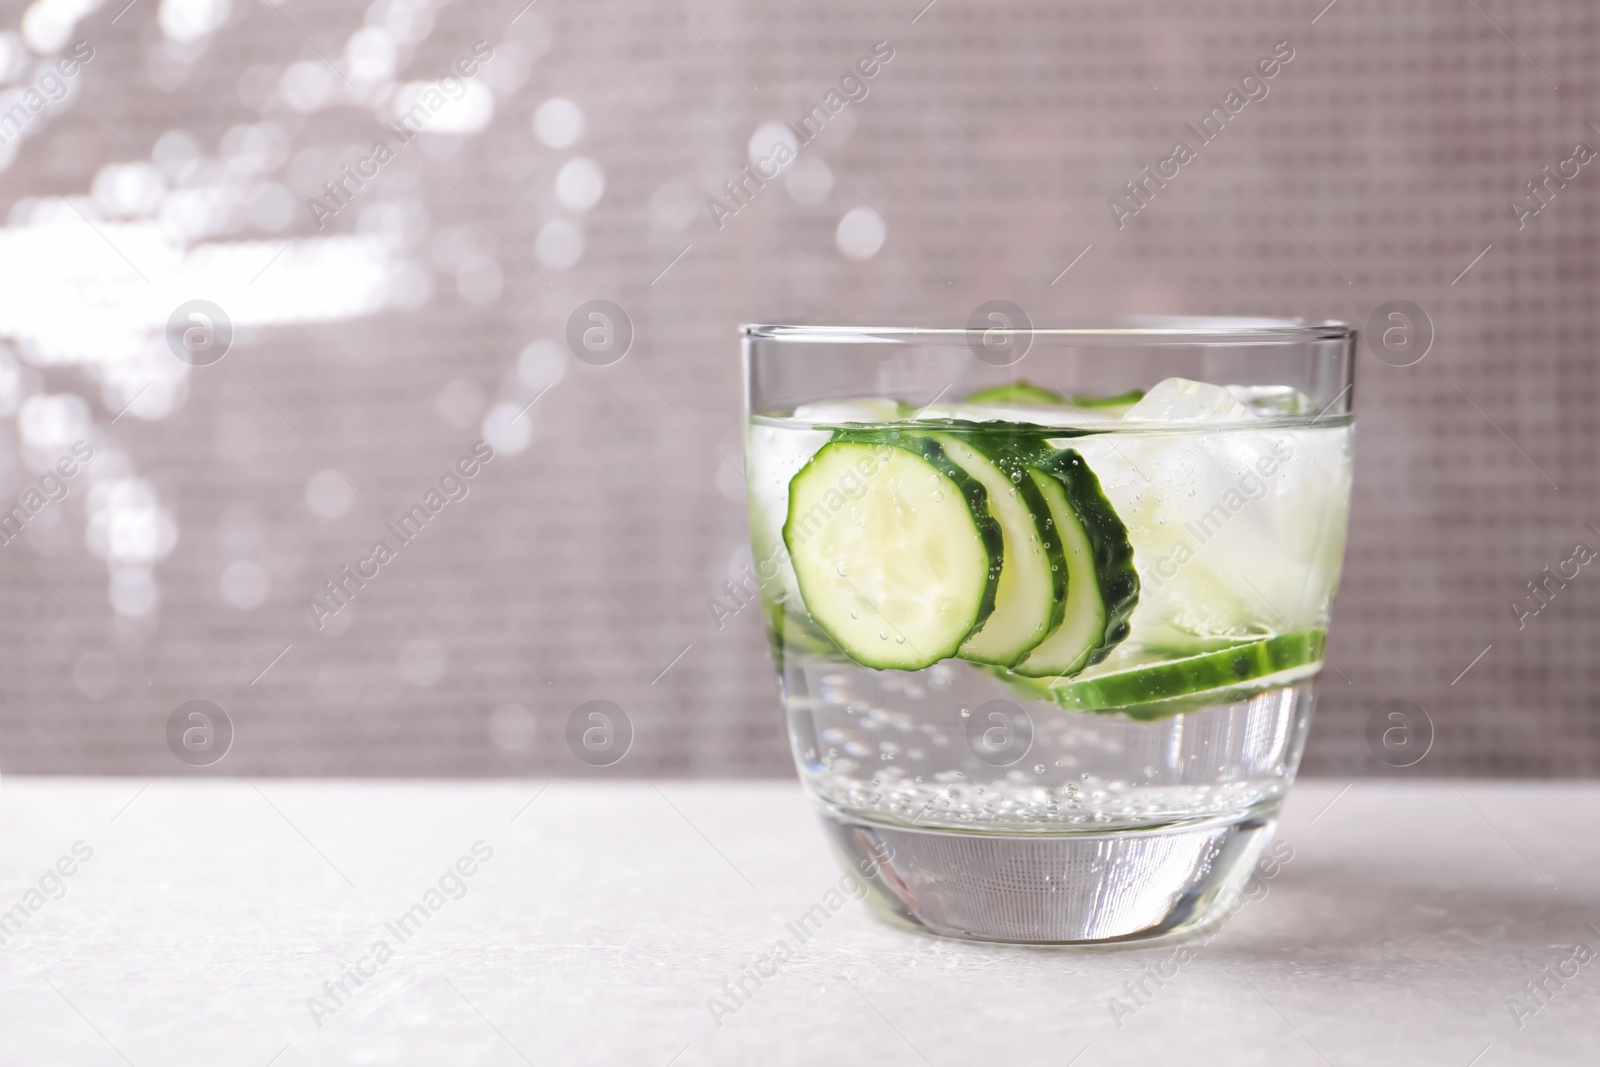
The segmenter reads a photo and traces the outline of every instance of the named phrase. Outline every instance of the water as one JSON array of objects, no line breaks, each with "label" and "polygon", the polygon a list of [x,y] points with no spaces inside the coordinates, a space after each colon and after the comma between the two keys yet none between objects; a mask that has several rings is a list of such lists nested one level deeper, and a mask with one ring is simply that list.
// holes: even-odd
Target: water
[{"label": "water", "polygon": [[[801,655],[784,676],[792,742],[800,772],[813,796],[835,812],[930,828],[1002,830],[1013,832],[1093,830],[1156,826],[1198,817],[1240,817],[1276,804],[1291,781],[1309,723],[1313,699],[1309,681],[1265,689],[1246,699],[1208,706],[1152,722],[1062,710],[1050,703],[1021,701],[1004,683],[965,664],[941,664],[920,672],[886,672],[838,663],[819,664]],[[969,723],[976,709],[996,699],[1014,702],[1030,719],[1032,741],[1010,766],[992,766],[981,742],[969,743]]]}]

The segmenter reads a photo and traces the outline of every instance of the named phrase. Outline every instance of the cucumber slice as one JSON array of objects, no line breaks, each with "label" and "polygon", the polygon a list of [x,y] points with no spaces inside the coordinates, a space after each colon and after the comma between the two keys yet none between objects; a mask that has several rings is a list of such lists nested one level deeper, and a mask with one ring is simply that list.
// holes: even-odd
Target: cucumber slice
[{"label": "cucumber slice", "polygon": [[961,646],[958,657],[971,661],[1010,667],[1021,660],[1061,622],[1065,608],[1067,572],[1060,541],[1043,495],[1026,474],[1026,464],[992,440],[994,435],[929,434],[951,460],[985,487],[989,513],[999,524],[1004,540],[1004,557],[998,584],[995,610]]},{"label": "cucumber slice", "polygon": [[1038,443],[1047,437],[1067,439],[1099,433],[1093,426],[1111,421],[1110,417],[1083,416],[1067,407],[1053,408],[962,404],[941,404],[925,408],[908,424],[918,432],[927,433],[946,431],[983,431],[983,440],[993,440],[995,435],[1002,435],[1009,442]]},{"label": "cucumber slice", "polygon": [[1297,667],[1259,677],[1248,682],[1219,689],[1203,691],[1165,700],[1135,705],[1103,709],[1105,714],[1119,714],[1136,721],[1151,722],[1207,707],[1227,704],[1250,699],[1264,690],[1296,684],[1320,673],[1323,662],[1316,660]]},{"label": "cucumber slice", "polygon": [[1004,552],[1000,527],[988,514],[986,489],[947,458],[936,441],[895,432],[843,431],[818,451],[790,482],[788,514],[783,533],[806,609],[814,621],[856,662],[878,669],[919,670],[953,654],[993,611]]},{"label": "cucumber slice", "polygon": [[1058,405],[1065,403],[1063,396],[1051,389],[1038,386],[1024,380],[1020,380],[978,390],[966,397],[967,403],[1016,404],[1035,404]]},{"label": "cucumber slice", "polygon": [[1076,451],[1040,448],[1029,458],[1029,475],[1044,497],[1063,544],[1068,580],[1068,593],[1063,621],[1013,670],[1032,677],[1060,677],[1073,674],[1104,658],[1129,632],[1128,618],[1138,600],[1139,582],[1133,563],[1133,551],[1126,529],[1102,491],[1097,478]]},{"label": "cucumber slice", "polygon": [[1101,397],[1077,395],[1070,400],[1075,407],[1090,409],[1128,409],[1143,399],[1145,392],[1139,389],[1133,389],[1124,393],[1111,396]]},{"label": "cucumber slice", "polygon": [[1250,683],[1248,689],[1290,680],[1296,669],[1321,664],[1326,632],[1319,629],[1279,635],[1225,649],[1177,659],[1140,665],[1048,685],[1047,692],[1063,709],[1091,711],[1118,711],[1143,705],[1148,707],[1134,717],[1153,718],[1183,709],[1173,705],[1155,707],[1156,703],[1217,691],[1213,699],[1184,701],[1184,706],[1224,702],[1221,698]]},{"label": "cucumber slice", "polygon": [[985,404],[1071,406],[1086,409],[1130,408],[1144,397],[1144,390],[1134,389],[1121,394],[1103,397],[1081,394],[1069,398],[1054,390],[1023,380],[1019,380],[978,390],[966,397],[965,403]]}]

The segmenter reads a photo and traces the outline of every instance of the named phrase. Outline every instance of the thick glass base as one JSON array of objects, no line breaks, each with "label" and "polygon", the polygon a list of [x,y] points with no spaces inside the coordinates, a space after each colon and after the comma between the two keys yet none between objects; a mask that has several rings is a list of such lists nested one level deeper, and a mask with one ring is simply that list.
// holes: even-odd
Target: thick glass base
[{"label": "thick glass base", "polygon": [[877,875],[866,879],[870,901],[885,918],[937,935],[972,940],[1033,944],[1088,944],[1140,940],[1198,930],[1224,918],[1228,910],[1217,906],[1241,892],[1276,824],[1276,804],[1239,818],[1214,818],[1153,828],[1071,833],[992,833],[933,830],[865,820],[823,808],[822,818],[842,862],[852,871],[877,870]]}]

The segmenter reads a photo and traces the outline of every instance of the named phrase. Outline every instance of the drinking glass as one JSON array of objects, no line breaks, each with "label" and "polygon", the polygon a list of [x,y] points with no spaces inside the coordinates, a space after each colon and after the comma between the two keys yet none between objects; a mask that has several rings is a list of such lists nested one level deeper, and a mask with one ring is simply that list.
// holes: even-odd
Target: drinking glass
[{"label": "drinking glass", "polygon": [[747,475],[754,560],[781,697],[799,774],[843,866],[866,875],[868,899],[885,919],[944,936],[1004,942],[1066,944],[1143,939],[1194,931],[1222,921],[1269,840],[1304,749],[1344,547],[1350,487],[1355,331],[1345,323],[1233,318],[1141,319],[1037,330],[999,313],[993,326],[945,329],[762,325],[743,326]]}]

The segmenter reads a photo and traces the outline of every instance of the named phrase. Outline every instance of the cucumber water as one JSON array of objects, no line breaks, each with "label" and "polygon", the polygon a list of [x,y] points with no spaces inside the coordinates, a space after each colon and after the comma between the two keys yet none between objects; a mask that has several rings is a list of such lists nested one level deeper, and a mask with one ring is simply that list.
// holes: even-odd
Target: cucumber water
[{"label": "cucumber water", "polygon": [[[1073,826],[1083,819],[1137,825],[1255,802],[1286,780],[1309,718],[1309,687],[1323,667],[1331,603],[1342,560],[1350,478],[1351,423],[1282,386],[1223,387],[1178,379],[1098,397],[1036,379],[948,392],[935,401],[843,396],[749,417],[747,476],[756,567],[802,774],[826,804],[923,825]],[[1013,764],[969,758],[979,738],[1008,735],[1024,719],[1026,740]],[[1103,763],[1101,748],[1137,772],[1120,782],[1073,771]]]}]

